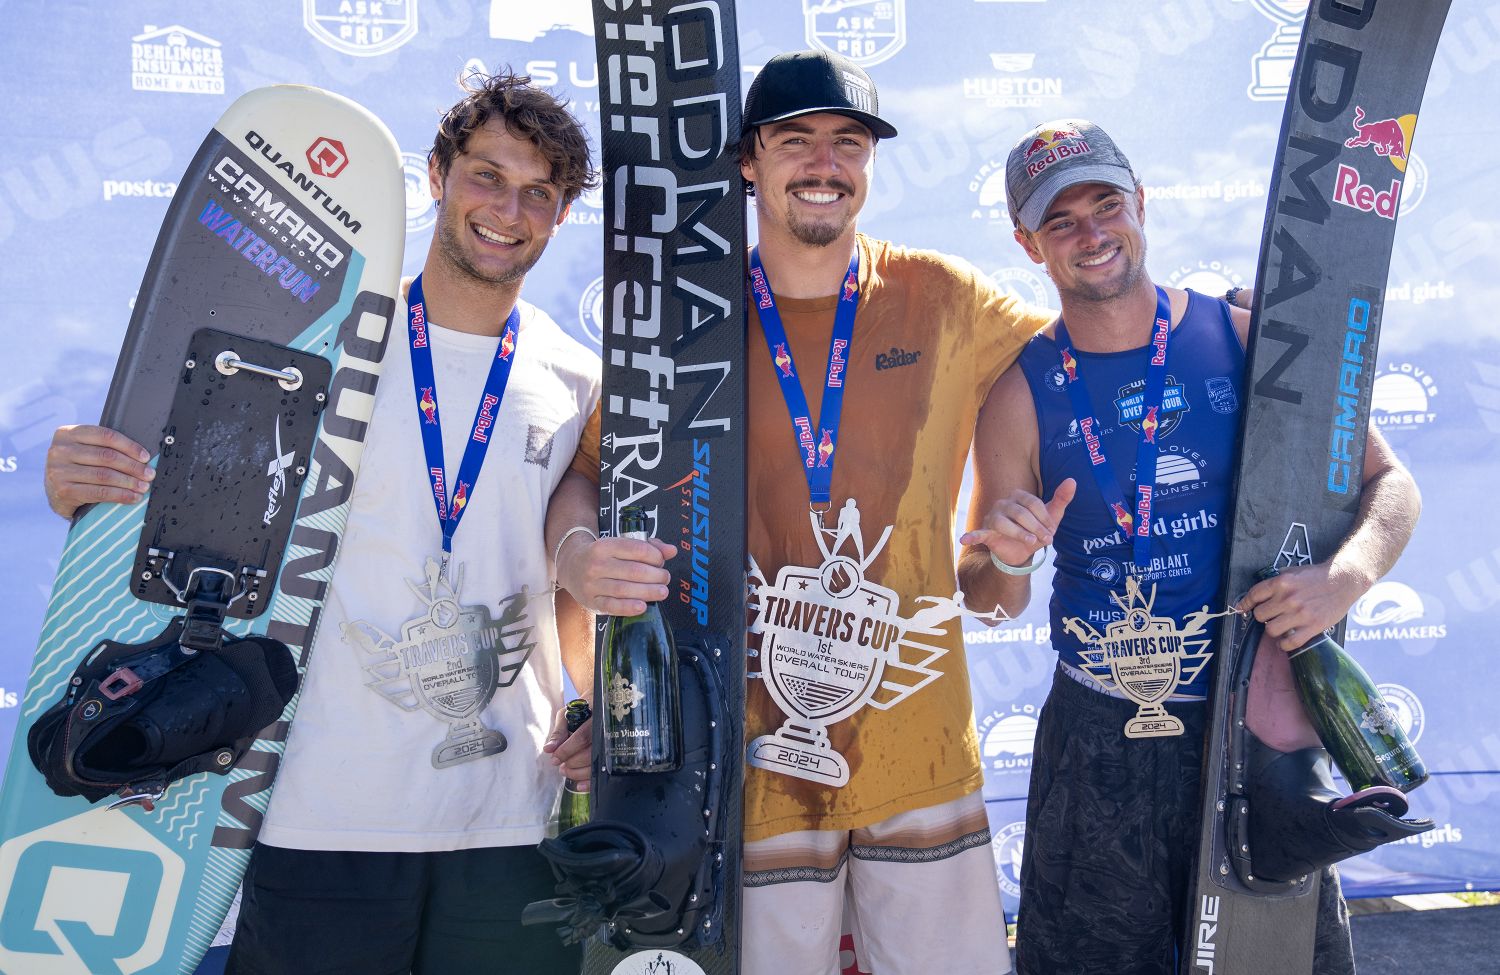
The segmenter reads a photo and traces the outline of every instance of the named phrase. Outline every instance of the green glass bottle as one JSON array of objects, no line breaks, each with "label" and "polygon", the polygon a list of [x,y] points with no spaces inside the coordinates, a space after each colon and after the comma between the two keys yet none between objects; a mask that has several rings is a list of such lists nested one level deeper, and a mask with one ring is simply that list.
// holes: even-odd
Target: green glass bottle
[{"label": "green glass bottle", "polygon": [[[560,790],[548,823],[547,836],[555,837],[572,828],[586,823],[590,817],[590,801],[588,792],[579,790],[574,780],[565,778],[563,786]],[[565,727],[570,736],[591,718],[591,707],[585,699],[573,699],[565,707]]]},{"label": "green glass bottle", "polygon": [[1397,718],[1363,668],[1337,643],[1324,634],[1291,654],[1290,661],[1303,706],[1333,760],[1354,792],[1376,785],[1390,786],[1407,793],[1427,780],[1427,770]]},{"label": "green glass bottle", "polygon": [[[603,731],[606,769],[611,774],[671,771],[681,767],[682,751],[680,694],[675,646],[658,604],[649,602],[644,613],[630,617],[612,617],[607,624],[603,652]],[[645,515],[641,508],[629,505],[621,510],[620,530],[622,537],[647,539]]]}]

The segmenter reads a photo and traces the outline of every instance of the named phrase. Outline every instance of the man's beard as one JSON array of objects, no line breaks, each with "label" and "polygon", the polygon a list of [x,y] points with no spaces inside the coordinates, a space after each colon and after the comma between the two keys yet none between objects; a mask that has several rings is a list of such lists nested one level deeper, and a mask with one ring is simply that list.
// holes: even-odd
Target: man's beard
[{"label": "man's beard", "polygon": [[[1092,303],[1105,303],[1126,296],[1139,286],[1145,275],[1145,247],[1143,239],[1141,252],[1135,260],[1129,261],[1120,276],[1112,281],[1098,283],[1074,280],[1066,289],[1058,285],[1060,296]],[[1122,258],[1127,253],[1121,248]]]},{"label": "man's beard", "polygon": [[542,254],[539,250],[521,263],[510,267],[496,274],[483,272],[471,261],[460,243],[459,233],[455,229],[453,220],[440,218],[436,230],[440,250],[453,266],[466,275],[487,285],[502,286],[520,282],[537,262]]},{"label": "man's beard", "polygon": [[853,186],[838,180],[798,183],[788,187],[787,229],[798,242],[809,246],[820,247],[831,245],[846,233],[853,219],[853,214],[846,215],[843,220],[833,223],[803,221],[799,217],[791,200],[795,192],[805,190],[829,190],[842,193],[852,198],[854,194]]}]

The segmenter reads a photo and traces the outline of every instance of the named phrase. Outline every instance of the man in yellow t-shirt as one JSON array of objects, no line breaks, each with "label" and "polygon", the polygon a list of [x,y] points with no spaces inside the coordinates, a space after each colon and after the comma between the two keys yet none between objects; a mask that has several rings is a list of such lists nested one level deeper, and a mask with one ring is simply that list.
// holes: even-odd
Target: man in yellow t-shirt
[{"label": "man in yellow t-shirt", "polygon": [[[838,55],[808,50],[770,59],[748,92],[740,150],[742,173],[755,197],[759,246],[750,256],[748,539],[752,583],[744,809],[743,971],[748,975],[836,974],[845,898],[862,937],[861,959],[879,972],[1009,972],[959,619],[964,612],[954,570],[955,507],[977,412],[992,384],[1051,315],[1026,308],[964,261],[865,237],[854,227],[871,185],[877,142],[897,133],[879,114],[876,89],[863,69]],[[622,550],[578,535],[558,553],[558,578],[587,606],[611,612],[603,564]],[[632,583],[667,583],[643,566]]]}]

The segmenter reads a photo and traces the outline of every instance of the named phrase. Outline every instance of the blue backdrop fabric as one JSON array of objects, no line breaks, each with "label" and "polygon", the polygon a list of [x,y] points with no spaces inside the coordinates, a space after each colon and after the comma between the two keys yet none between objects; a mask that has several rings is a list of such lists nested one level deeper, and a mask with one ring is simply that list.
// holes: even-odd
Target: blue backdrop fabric
[{"label": "blue backdrop fabric", "polygon": [[[61,423],[96,422],[136,291],[175,182],[209,127],[236,95],[260,85],[293,81],[332,89],[372,108],[395,133],[407,165],[407,274],[421,268],[434,220],[424,161],[439,112],[453,102],[459,73],[508,65],[569,96],[592,133],[598,134],[597,75],[587,0],[286,0],[273,4],[156,0],[103,4],[69,0],[0,0],[4,144],[0,144],[0,262],[6,288],[4,378],[0,383],[0,591],[7,626],[0,638],[0,744],[8,747],[66,528],[46,507],[40,479],[51,431]],[[871,234],[963,255],[1028,300],[1056,307],[1056,293],[1012,239],[1003,192],[1004,154],[1025,129],[1045,119],[1080,115],[1103,124],[1132,159],[1147,188],[1148,267],[1158,282],[1212,294],[1252,282],[1290,62],[1282,53],[1299,28],[1307,0],[740,0],[744,83],[775,52],[823,45],[861,60],[880,86],[882,111],[902,133],[878,148],[875,182],[860,225]],[[1493,706],[1496,670],[1486,621],[1500,602],[1500,505],[1493,504],[1500,467],[1500,341],[1492,323],[1500,297],[1493,268],[1500,212],[1485,202],[1499,173],[1500,115],[1494,108],[1500,8],[1483,0],[1455,0],[1429,83],[1404,184],[1371,414],[1423,488],[1424,517],[1402,561],[1351,613],[1348,644],[1384,689],[1435,774],[1413,801],[1439,828],[1345,865],[1345,889],[1351,896],[1500,887],[1500,735]],[[966,632],[999,885],[1014,912],[1033,731],[1055,661],[1048,643],[1043,569],[1032,608],[1013,624]],[[581,199],[527,282],[525,296],[595,348],[601,338],[602,199],[597,193]]]}]

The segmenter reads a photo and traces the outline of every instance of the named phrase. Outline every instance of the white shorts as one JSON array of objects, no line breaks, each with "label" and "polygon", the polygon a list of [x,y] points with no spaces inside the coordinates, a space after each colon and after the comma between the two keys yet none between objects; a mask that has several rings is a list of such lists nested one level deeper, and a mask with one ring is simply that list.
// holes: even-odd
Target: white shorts
[{"label": "white shorts", "polygon": [[904,813],[854,831],[799,831],[745,844],[742,919],[742,975],[840,975],[849,959],[840,960],[840,940],[846,912],[850,915],[859,970],[884,975],[925,975],[936,972],[995,975],[1012,971],[983,796],[977,792],[953,801]]}]

